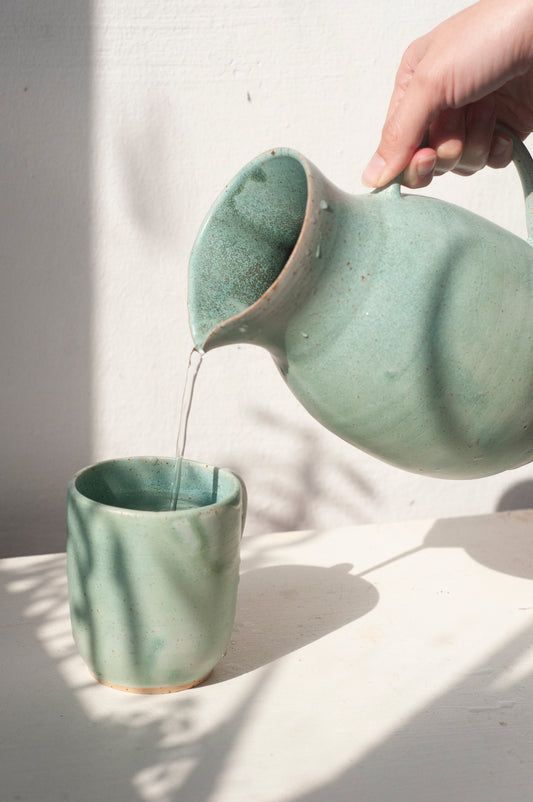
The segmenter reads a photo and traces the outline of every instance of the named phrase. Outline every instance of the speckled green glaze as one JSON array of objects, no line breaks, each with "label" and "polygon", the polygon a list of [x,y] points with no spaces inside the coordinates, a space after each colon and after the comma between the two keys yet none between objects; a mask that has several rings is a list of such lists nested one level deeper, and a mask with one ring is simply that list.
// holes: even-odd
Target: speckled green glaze
[{"label": "speckled green glaze", "polygon": [[[530,244],[486,220],[452,204],[421,195],[403,194],[398,183],[366,195],[352,197],[336,188],[303,156],[285,148],[260,155],[237,175],[212,207],[195,242],[190,261],[189,308],[194,343],[206,351],[229,343],[251,342],[269,349],[290,389],[319,422],[352,444],[381,459],[410,471],[447,478],[478,478],[527,463],[533,458],[533,253]],[[524,187],[530,242],[533,223],[533,163],[525,146],[515,138],[514,159]]]},{"label": "speckled green glaze", "polygon": [[[197,507],[173,511],[153,511],[168,509],[175,461],[157,458],[132,458],[101,462],[78,473],[68,485],[67,569],[72,630],[80,654],[95,677],[102,682],[132,691],[157,692],[191,685],[207,676],[225,652],[233,625],[239,573],[239,551],[245,512],[244,486],[238,477],[229,471],[184,460],[180,494]],[[130,509],[132,503],[148,509]]]}]

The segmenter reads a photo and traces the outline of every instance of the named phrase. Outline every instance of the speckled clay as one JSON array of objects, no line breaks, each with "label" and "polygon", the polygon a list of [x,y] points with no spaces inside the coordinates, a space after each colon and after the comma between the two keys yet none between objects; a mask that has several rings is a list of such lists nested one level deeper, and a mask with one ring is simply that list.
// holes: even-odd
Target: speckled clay
[{"label": "speckled clay", "polygon": [[[285,148],[260,155],[237,175],[212,207],[198,236],[190,260],[189,311],[194,342],[205,351],[231,343],[250,342],[269,349],[292,392],[318,421],[352,444],[381,459],[408,470],[441,477],[475,478],[524,464],[533,458],[533,253],[530,244],[471,212],[427,196],[402,194],[398,183],[364,196],[351,196],[337,189],[303,156]],[[532,229],[533,161],[524,145],[515,138],[514,159],[524,186],[530,236]]]},{"label": "speckled clay", "polygon": [[[233,625],[239,572],[239,551],[245,512],[244,486],[238,477],[229,471],[184,460],[180,495],[196,507],[172,511],[151,511],[168,507],[174,470],[175,460],[152,458],[135,458],[105,461],[79,472],[68,485],[67,568],[72,629],[79,652],[98,682],[137,693],[164,693],[194,686],[207,676],[225,652]],[[132,503],[147,510],[129,509]]]}]

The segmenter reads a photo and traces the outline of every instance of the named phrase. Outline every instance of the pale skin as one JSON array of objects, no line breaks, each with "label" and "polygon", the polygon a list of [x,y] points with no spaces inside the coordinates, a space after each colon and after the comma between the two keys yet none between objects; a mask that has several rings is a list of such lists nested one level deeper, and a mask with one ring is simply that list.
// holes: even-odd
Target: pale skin
[{"label": "pale skin", "polygon": [[451,171],[464,176],[472,175],[487,165],[494,168],[506,167],[512,157],[512,140],[496,127],[497,122],[503,123],[523,139],[533,131],[533,0],[481,0],[443,22],[427,34],[416,40],[405,51],[398,70],[379,146],[363,174],[363,182],[370,187],[383,187],[403,172],[402,183],[412,188],[426,187],[435,176]]}]

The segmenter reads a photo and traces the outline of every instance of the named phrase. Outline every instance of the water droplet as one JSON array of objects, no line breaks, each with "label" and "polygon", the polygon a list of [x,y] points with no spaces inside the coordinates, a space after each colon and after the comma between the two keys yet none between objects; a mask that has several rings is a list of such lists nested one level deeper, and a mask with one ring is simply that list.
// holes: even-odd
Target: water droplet
[{"label": "water droplet", "polygon": [[321,200],[319,205],[321,210],[327,210],[329,207],[328,202],[325,200],[323,199]]},{"label": "water droplet", "polygon": [[320,242],[317,246],[315,253],[317,259],[321,257],[321,247]]},{"label": "water droplet", "polygon": [[239,330],[240,333],[245,333],[248,331],[248,327],[245,323],[244,325],[240,326],[238,330]]},{"label": "water droplet", "polygon": [[301,332],[301,336],[305,338],[306,339],[310,336],[307,333],[303,332]]}]

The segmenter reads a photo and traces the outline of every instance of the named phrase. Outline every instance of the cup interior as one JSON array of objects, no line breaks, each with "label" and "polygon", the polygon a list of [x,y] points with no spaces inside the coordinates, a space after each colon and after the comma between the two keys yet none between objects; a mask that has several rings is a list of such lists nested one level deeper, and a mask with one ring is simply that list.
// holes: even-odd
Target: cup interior
[{"label": "cup interior", "polygon": [[[95,502],[122,509],[158,512],[169,511],[176,466],[176,459],[149,457],[134,457],[105,461],[86,468],[75,477],[74,486],[78,493]],[[188,509],[229,502],[238,497],[240,490],[239,480],[231,471],[183,459],[178,509]]]}]

